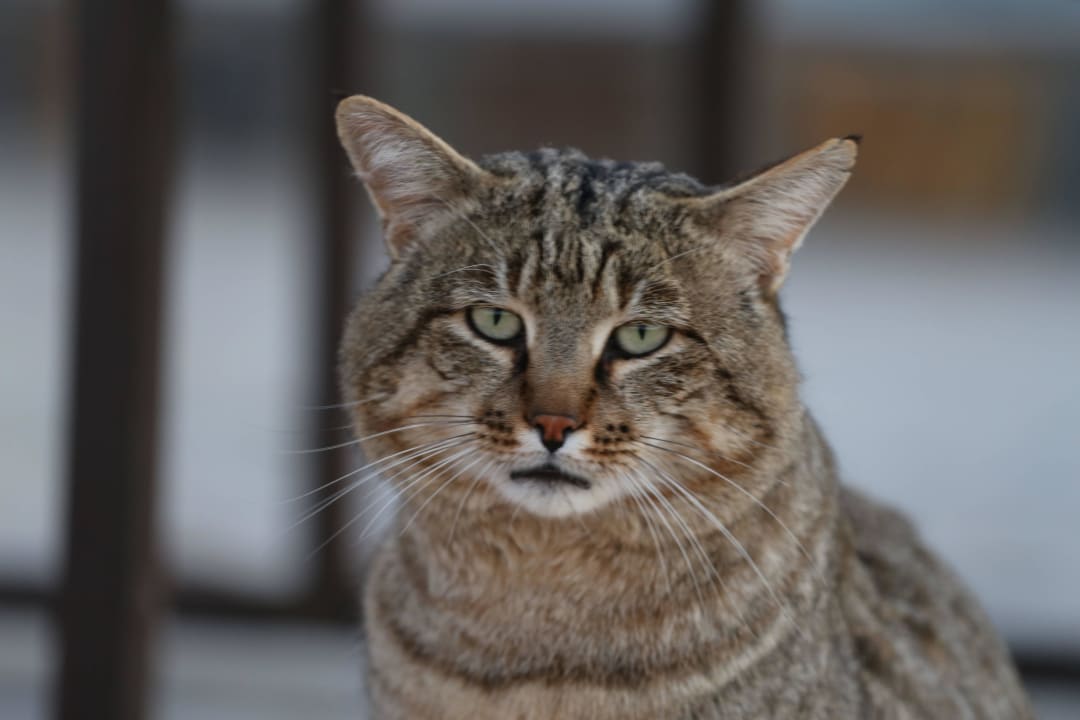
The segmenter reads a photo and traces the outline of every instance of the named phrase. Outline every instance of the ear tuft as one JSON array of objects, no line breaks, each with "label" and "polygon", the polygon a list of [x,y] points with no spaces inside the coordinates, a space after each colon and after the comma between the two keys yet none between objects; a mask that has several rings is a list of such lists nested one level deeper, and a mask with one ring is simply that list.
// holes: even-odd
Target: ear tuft
[{"label": "ear tuft", "polygon": [[389,106],[369,97],[356,95],[341,101],[336,112],[338,134],[357,175],[364,183],[382,218],[388,248],[393,257],[399,257],[409,246],[452,218],[455,208],[461,209],[484,175],[483,171],[417,122]]},{"label": "ear tuft", "polygon": [[847,181],[855,164],[860,136],[832,139],[771,167],[736,185],[707,196],[689,201],[695,208],[699,224],[703,225],[707,234],[722,235],[735,246],[736,252],[752,262],[764,290],[771,293],[778,290],[787,274],[792,253],[801,245],[803,238]]}]

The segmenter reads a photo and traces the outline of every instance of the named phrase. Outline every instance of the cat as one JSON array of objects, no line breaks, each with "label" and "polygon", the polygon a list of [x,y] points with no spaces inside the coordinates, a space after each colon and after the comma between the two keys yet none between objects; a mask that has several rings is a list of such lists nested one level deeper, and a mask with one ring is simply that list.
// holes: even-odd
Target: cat
[{"label": "cat", "polygon": [[835,138],[727,187],[711,188],[657,165],[592,160],[574,149],[498,154],[473,163],[406,115],[373,99],[356,95],[340,103],[338,136],[380,215],[391,264],[347,322],[340,355],[341,384],[363,452],[401,497],[398,517],[372,563],[364,594],[368,694],[377,720],[681,719],[1032,718],[1032,712],[1007,652],[973,597],[920,541],[905,518],[840,484],[831,450],[799,398],[799,380],[778,298],[794,250],[850,176],[859,139]]}]

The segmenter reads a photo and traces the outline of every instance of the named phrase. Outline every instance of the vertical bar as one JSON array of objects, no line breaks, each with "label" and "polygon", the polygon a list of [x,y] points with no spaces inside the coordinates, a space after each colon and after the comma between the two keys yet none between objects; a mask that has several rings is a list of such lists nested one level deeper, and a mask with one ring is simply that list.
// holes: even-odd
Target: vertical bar
[{"label": "vertical bar", "polygon": [[[352,205],[360,190],[351,179],[347,161],[336,134],[334,115],[337,101],[357,88],[357,47],[364,45],[359,26],[360,9],[357,0],[316,0],[313,39],[313,87],[316,94],[312,99],[314,155],[317,254],[313,327],[316,332],[313,382],[318,405],[327,406],[341,403],[336,372],[338,346],[352,296],[357,240]],[[356,614],[357,600],[350,581],[348,542],[338,531],[346,524],[346,502],[336,502],[315,517],[313,540],[317,546],[325,542],[315,560],[315,576],[309,599],[315,614],[350,617]],[[316,489],[347,472],[349,453],[344,449],[314,453],[313,481]],[[343,416],[323,412],[314,427],[314,447],[327,447],[341,442],[341,434],[322,429],[335,424],[326,418]],[[318,502],[340,488],[334,485],[314,497]]]},{"label": "vertical bar", "polygon": [[58,618],[62,645],[55,716],[64,720],[87,719],[134,720],[145,716],[155,626],[160,602],[155,524],[155,488],[162,256],[172,140],[172,38],[169,0],[83,0],[76,3],[77,84],[74,338],[67,480],[66,559]]},{"label": "vertical bar", "polygon": [[702,15],[695,56],[697,82],[696,97],[691,98],[696,111],[695,131],[698,166],[694,169],[697,177],[707,184],[718,183],[728,179],[740,170],[737,149],[742,141],[740,115],[743,111],[739,101],[745,97],[746,63],[751,29],[749,4],[743,0],[701,0]]}]

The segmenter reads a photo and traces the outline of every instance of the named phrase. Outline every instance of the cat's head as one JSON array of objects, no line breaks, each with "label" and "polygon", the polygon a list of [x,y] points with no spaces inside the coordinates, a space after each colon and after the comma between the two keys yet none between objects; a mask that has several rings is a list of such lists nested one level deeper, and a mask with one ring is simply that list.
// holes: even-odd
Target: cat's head
[{"label": "cat's head", "polygon": [[557,149],[495,155],[474,163],[400,112],[367,97],[343,100],[337,115],[340,138],[381,216],[392,263],[389,269],[352,314],[342,348],[342,380],[364,448],[410,501],[462,504],[469,489],[479,485],[541,517],[568,515],[711,486],[720,496],[729,491],[720,478],[751,475],[798,425],[797,378],[776,296],[793,251],[850,175],[858,145],[854,139],[833,139],[740,182],[716,190],[655,164],[615,163]]}]

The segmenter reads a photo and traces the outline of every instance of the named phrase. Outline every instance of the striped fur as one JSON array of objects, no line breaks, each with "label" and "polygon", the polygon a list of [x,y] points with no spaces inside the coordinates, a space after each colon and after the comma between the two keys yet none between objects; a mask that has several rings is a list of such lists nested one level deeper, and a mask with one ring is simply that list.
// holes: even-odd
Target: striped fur
[{"label": "striped fur", "polygon": [[[384,720],[435,718],[489,719],[1026,718],[1032,716],[1007,654],[973,599],[920,542],[903,518],[840,486],[829,448],[798,396],[798,379],[776,293],[795,247],[846,180],[855,159],[855,141],[832,140],[737,185],[714,190],[656,165],[591,160],[578,152],[547,149],[467,161],[409,118],[372,99],[346,99],[338,113],[342,141],[383,216],[393,263],[352,314],[341,349],[341,383],[367,457],[378,460],[401,496],[397,524],[381,546],[366,585],[364,603],[372,716]],[[528,417],[538,410],[582,419],[555,457],[561,467],[587,480],[587,487],[511,480],[510,473],[550,459]],[[522,316],[526,339],[518,347],[492,344],[470,329],[464,314],[473,305],[499,306]],[[674,327],[672,339],[650,356],[627,359],[608,352],[613,329],[630,320]]]}]

